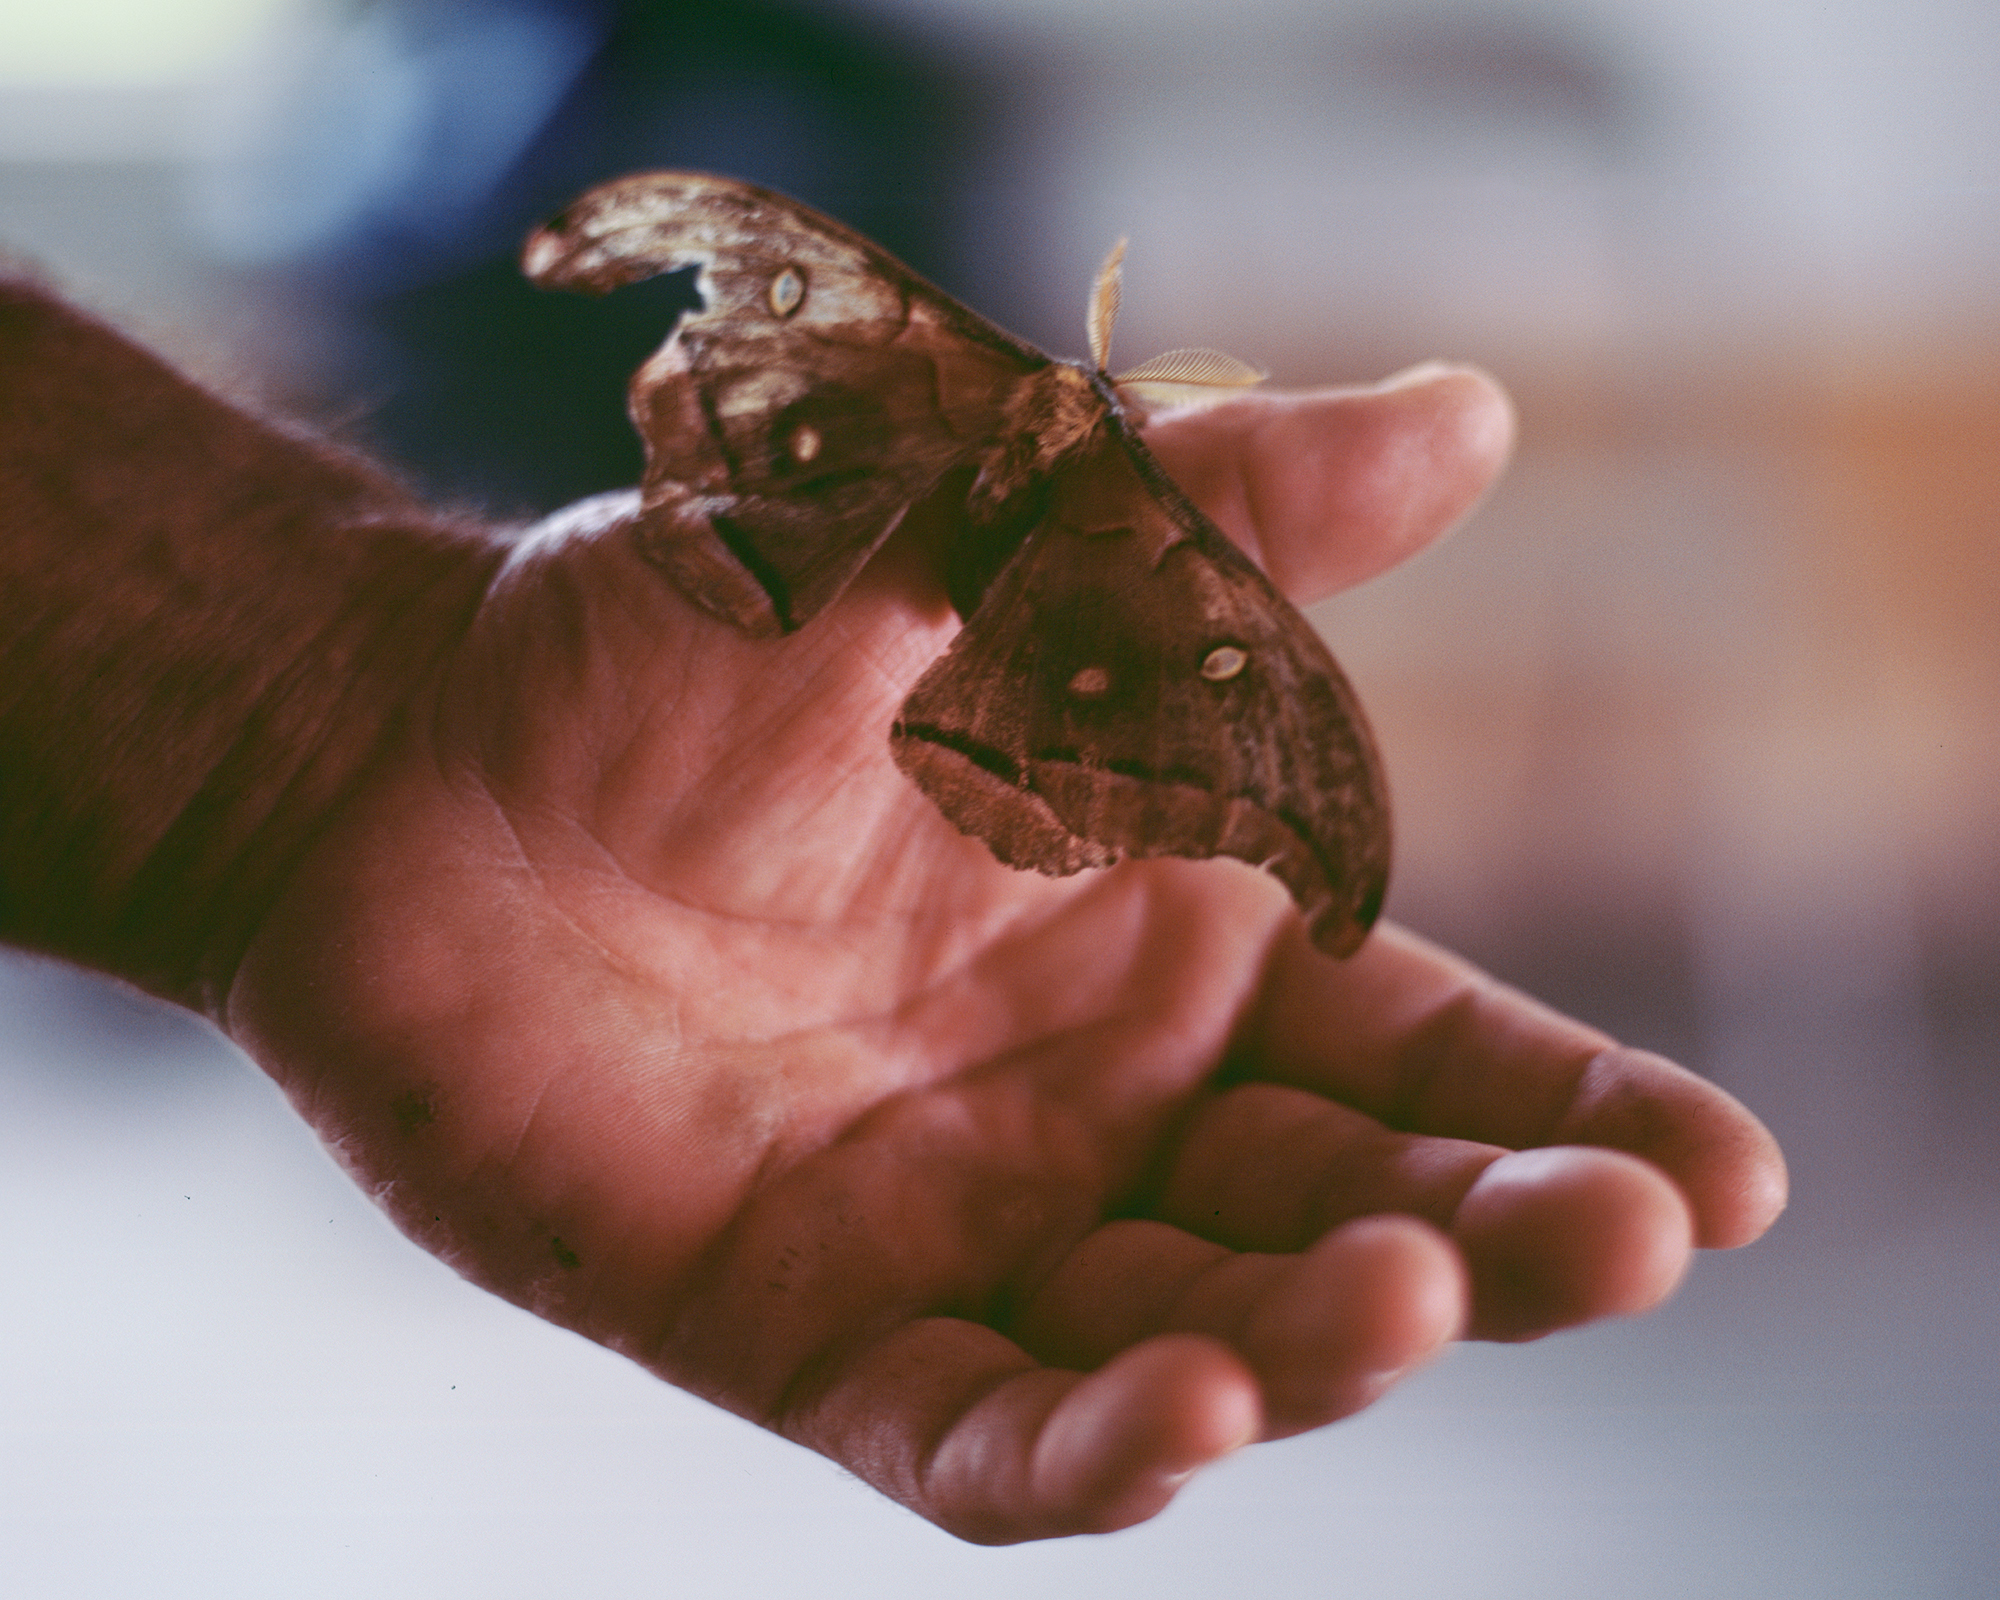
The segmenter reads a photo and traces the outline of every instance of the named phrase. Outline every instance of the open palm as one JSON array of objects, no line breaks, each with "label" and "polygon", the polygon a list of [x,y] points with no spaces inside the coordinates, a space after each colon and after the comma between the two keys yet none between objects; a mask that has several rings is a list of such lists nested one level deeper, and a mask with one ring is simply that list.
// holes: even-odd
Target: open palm
[{"label": "open palm", "polygon": [[[1006,870],[949,826],[892,766],[885,735],[903,696],[955,627],[913,525],[808,629],[779,641],[749,641],[686,605],[606,515],[561,520],[515,547],[467,636],[412,706],[387,757],[326,829],[248,954],[226,1020],[408,1232],[485,1286],[629,1355],[664,1377],[820,1450],[959,1535],[997,1541],[1118,1527],[1153,1514],[1192,1470],[1244,1443],[1351,1413],[1462,1332],[1512,1338],[1657,1303],[1678,1280],[1692,1244],[1743,1243],[1782,1203],[1782,1166],[1764,1130],[1718,1090],[1539,1007],[1392,927],[1344,964],[1315,954],[1276,882],[1230,862],[1141,861],[1060,881]],[[1293,596],[1307,599],[1394,562],[1456,521],[1505,456],[1506,406],[1475,374],[1441,371],[1384,389],[1245,401],[1153,431],[1166,464]]]}]

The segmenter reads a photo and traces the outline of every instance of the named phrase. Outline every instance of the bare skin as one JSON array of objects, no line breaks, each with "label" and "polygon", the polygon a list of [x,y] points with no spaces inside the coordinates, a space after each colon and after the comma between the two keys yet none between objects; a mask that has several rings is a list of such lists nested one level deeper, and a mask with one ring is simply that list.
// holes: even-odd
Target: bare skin
[{"label": "bare skin", "polygon": [[[1393,926],[1343,964],[1311,951],[1279,886],[1232,863],[1140,862],[1060,881],[1007,871],[945,823],[893,768],[885,734],[903,695],[956,627],[912,526],[809,629],[753,642],[687,606],[613,526],[522,543],[415,676],[264,895],[240,959],[209,967],[210,1006],[409,1234],[487,1288],[625,1353],[661,1376],[812,1447],[959,1536],[991,1543],[1111,1529],[1151,1517],[1193,1471],[1247,1443],[1321,1425],[1363,1407],[1458,1336],[1517,1338],[1654,1306],[1675,1288],[1695,1247],[1746,1243],[1783,1207],[1784,1166],[1767,1133],[1721,1091],[1544,1008]],[[1512,426],[1504,399],[1478,374],[1448,368],[1391,387],[1251,399],[1158,425],[1149,437],[1172,472],[1296,599],[1308,600],[1404,558],[1458,521],[1504,461]]]}]

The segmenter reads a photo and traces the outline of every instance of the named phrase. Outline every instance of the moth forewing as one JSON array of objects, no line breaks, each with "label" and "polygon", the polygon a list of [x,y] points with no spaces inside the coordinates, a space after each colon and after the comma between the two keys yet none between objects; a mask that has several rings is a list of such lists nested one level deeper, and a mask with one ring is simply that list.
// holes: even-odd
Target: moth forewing
[{"label": "moth forewing", "polygon": [[790,631],[837,597],[913,503],[991,439],[1012,384],[1049,361],[977,317],[847,227],[769,191],[696,173],[653,173],[616,181],[586,195],[528,241],[523,262],[539,283],[600,293],[690,264],[699,266],[703,307],[677,321],[660,352],[635,374],[629,406],[648,449],[642,511],[631,532],[640,549],[697,603],[753,634]]}]

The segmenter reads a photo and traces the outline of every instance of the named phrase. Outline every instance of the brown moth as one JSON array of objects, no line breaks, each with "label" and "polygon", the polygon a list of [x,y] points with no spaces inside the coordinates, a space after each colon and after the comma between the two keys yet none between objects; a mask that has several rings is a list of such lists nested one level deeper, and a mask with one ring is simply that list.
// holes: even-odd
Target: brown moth
[{"label": "brown moth", "polygon": [[596,187],[527,241],[523,268],[538,285],[598,293],[694,265],[704,309],[684,316],[630,383],[629,409],[647,450],[635,538],[692,601],[755,635],[795,630],[832,602],[915,502],[939,492],[963,507],[942,578],[966,625],[912,690],[890,734],[895,762],[950,819],[1009,865],[1060,876],[1133,856],[1235,857],[1272,872],[1291,891],[1321,948],[1342,955],[1358,947],[1383,903],[1389,859],[1389,811],[1379,760],[1355,695],[1316,632],[1170,480],[1137,435],[1146,404],[1225,392],[1261,375],[1216,351],[1175,351],[1113,379],[1106,371],[1123,245],[1104,263],[1089,305],[1090,364],[1059,362],[998,329],[844,226],[768,189],[708,175],[660,171]]}]

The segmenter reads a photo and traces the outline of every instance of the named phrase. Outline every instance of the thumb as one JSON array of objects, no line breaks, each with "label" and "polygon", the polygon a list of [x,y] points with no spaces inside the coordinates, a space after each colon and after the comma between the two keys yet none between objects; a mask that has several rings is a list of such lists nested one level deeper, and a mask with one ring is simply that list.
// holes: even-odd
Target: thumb
[{"label": "thumb", "polygon": [[1164,417],[1146,438],[1171,475],[1220,527],[1261,562],[1272,580],[1299,604],[1308,603],[1376,575],[1415,554],[1461,521],[1496,479],[1512,448],[1516,426],[1511,402],[1491,377],[1471,367],[1428,362],[1370,387],[1249,395],[1212,409]]}]

